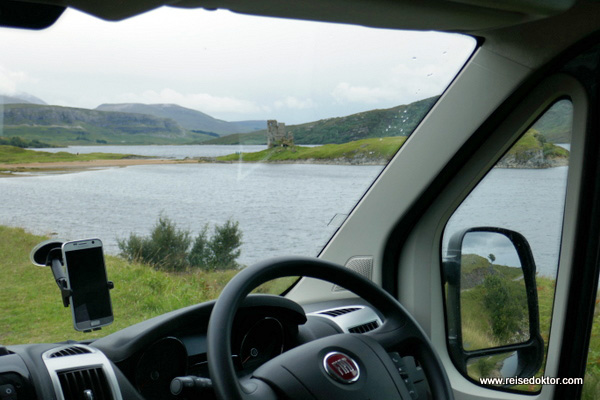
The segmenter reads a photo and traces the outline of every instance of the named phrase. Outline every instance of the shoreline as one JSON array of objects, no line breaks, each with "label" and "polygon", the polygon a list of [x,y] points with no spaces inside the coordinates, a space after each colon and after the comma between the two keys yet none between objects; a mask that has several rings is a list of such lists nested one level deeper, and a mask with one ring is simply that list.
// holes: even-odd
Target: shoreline
[{"label": "shoreline", "polygon": [[29,175],[35,175],[39,173],[65,173],[87,171],[85,170],[144,165],[188,164],[204,162],[203,160],[193,159],[177,159],[143,158],[123,158],[125,159],[105,160],[75,161],[24,163],[0,163],[0,177],[5,177]]},{"label": "shoreline", "polygon": [[[201,157],[197,158],[174,159],[154,158],[129,158],[110,160],[66,161],[58,162],[16,163],[12,164],[0,163],[0,178],[15,176],[33,176],[41,174],[58,174],[79,172],[88,170],[143,165],[195,164],[201,163],[234,164],[242,163],[247,164],[265,163],[270,164],[307,164],[330,165],[375,166],[373,165],[385,166],[388,161],[379,159],[363,160],[333,159],[329,160],[319,159],[275,160],[249,161],[221,161],[212,157]],[[496,168],[533,169],[543,169],[568,165],[568,161],[542,167],[535,167],[523,165],[497,165]]]}]

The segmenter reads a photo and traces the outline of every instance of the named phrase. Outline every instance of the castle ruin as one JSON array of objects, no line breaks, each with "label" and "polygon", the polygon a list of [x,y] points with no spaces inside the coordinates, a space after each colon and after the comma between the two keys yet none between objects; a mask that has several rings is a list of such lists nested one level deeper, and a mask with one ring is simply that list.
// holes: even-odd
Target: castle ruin
[{"label": "castle ruin", "polygon": [[277,120],[267,120],[267,142],[268,148],[277,147],[286,147],[295,145],[294,144],[293,132],[286,132],[285,123],[278,123]]}]

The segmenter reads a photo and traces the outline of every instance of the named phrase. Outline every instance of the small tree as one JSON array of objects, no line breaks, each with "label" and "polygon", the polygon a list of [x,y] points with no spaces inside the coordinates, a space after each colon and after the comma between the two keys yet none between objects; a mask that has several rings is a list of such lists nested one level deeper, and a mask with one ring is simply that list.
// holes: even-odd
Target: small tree
[{"label": "small tree", "polygon": [[215,225],[214,233],[210,239],[208,239],[208,228],[207,224],[197,237],[190,252],[189,259],[191,266],[203,269],[217,270],[234,269],[240,266],[235,262],[241,253],[240,247],[242,243],[242,234],[239,229],[239,223],[228,220],[224,225]]},{"label": "small tree", "polygon": [[150,238],[153,245],[153,263],[161,269],[175,271],[182,271],[188,268],[188,259],[187,252],[191,244],[191,240],[189,231],[180,229],[176,227],[175,223],[165,216],[160,216],[158,222],[154,227]]},{"label": "small tree", "polygon": [[210,242],[208,238],[208,224],[206,224],[203,229],[196,238],[194,242],[188,258],[190,266],[205,269],[209,269],[210,267],[208,264],[210,260],[211,251],[210,246]]},{"label": "small tree", "polygon": [[520,289],[517,283],[513,283],[514,287],[511,287],[511,282],[506,278],[498,274],[486,276],[483,283],[485,290],[484,299],[484,305],[487,309],[491,318],[492,329],[495,337],[503,342],[513,342],[512,338],[519,338],[523,333],[523,323],[527,315],[527,301],[525,291]]},{"label": "small tree", "polygon": [[229,219],[226,223],[220,226],[216,225],[213,237],[212,237],[209,245],[211,252],[211,261],[210,263],[213,269],[233,269],[239,267],[235,260],[240,256],[241,252],[240,247],[242,243],[242,235],[239,229],[239,222],[233,222]]}]

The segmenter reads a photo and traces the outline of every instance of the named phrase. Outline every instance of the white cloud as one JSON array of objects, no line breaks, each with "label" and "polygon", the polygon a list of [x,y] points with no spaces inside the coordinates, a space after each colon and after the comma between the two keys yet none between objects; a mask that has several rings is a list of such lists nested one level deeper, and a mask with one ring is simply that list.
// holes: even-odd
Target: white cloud
[{"label": "white cloud", "polygon": [[158,91],[148,90],[138,94],[134,93],[128,93],[122,94],[116,97],[116,102],[131,102],[152,104],[157,103],[172,103],[204,112],[209,114],[228,113],[250,114],[259,112],[268,111],[268,107],[262,106],[253,101],[227,96],[216,96],[206,93],[189,93],[185,94],[168,88]]},{"label": "white cloud", "polygon": [[330,93],[337,103],[341,104],[352,103],[359,103],[367,105],[395,105],[405,103],[440,94],[443,89],[450,83],[455,71],[449,70],[446,65],[442,65],[429,63],[421,64],[415,62],[415,64],[406,63],[398,64],[387,71],[381,76],[376,84],[370,85],[342,82],[338,83]]},{"label": "white cloud", "polygon": [[316,107],[316,103],[312,99],[308,98],[304,99],[299,99],[290,95],[285,98],[274,102],[274,107],[277,109],[286,108],[296,110],[303,110],[310,109]]},{"label": "white cloud", "polygon": [[16,95],[19,91],[19,84],[32,81],[25,72],[19,71],[12,71],[8,69],[3,66],[0,66],[0,93],[7,95]]},{"label": "white cloud", "polygon": [[362,86],[353,86],[346,82],[340,82],[334,89],[331,94],[338,103],[354,102],[374,104],[379,102],[392,100],[398,97],[398,94],[393,90],[386,88]]}]

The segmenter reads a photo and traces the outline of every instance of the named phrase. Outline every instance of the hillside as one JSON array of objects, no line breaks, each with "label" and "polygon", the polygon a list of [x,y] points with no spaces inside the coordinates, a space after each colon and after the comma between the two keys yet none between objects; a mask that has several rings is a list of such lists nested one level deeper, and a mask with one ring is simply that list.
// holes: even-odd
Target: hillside
[{"label": "hillside", "polygon": [[385,138],[371,138],[340,144],[330,144],[314,147],[293,146],[289,147],[276,147],[257,152],[249,153],[233,154],[216,158],[218,161],[235,162],[266,162],[299,163],[343,164],[354,165],[385,165],[398,150],[405,141],[407,137],[389,137]]},{"label": "hillside", "polygon": [[[405,105],[402,105],[388,109],[381,109],[363,112],[343,117],[331,118],[303,124],[287,126],[287,130],[294,133],[295,144],[337,144],[369,138],[374,138],[396,136],[406,136],[411,133],[438,98],[433,97]],[[234,135],[208,141],[204,144],[266,144],[266,129],[253,133]]]},{"label": "hillside", "polygon": [[135,156],[128,154],[98,153],[75,154],[64,152],[58,152],[54,153],[30,150],[8,145],[0,145],[0,164],[42,163],[63,162],[100,160],[106,160],[127,159]]},{"label": "hillside", "polygon": [[526,132],[523,136],[508,152],[498,163],[496,167],[505,168],[545,168],[563,166],[568,165],[569,155],[569,151],[563,148],[548,142],[544,135],[532,128]]},{"label": "hillside", "polygon": [[205,140],[211,136],[198,133],[190,132],[171,119],[135,113],[108,112],[76,108],[27,104],[11,104],[3,106],[4,130],[3,135],[7,137],[16,136],[26,140],[37,140],[54,145],[111,144],[182,144]]},{"label": "hillside", "polygon": [[0,94],[0,104],[32,104],[47,105],[44,101],[34,96],[27,93],[21,92],[22,93],[17,93],[13,95]]},{"label": "hillside", "polygon": [[573,107],[571,101],[567,100],[563,100],[557,102],[542,115],[534,124],[532,128],[542,133],[548,142],[555,143],[570,143],[571,141]]},{"label": "hillside", "polygon": [[[345,143],[351,141],[375,137],[406,136],[412,132],[437,100],[437,96],[408,104],[387,109],[367,111],[343,117],[326,119],[303,124],[287,126],[287,130],[294,133],[295,143],[300,144],[316,144]],[[555,104],[535,122],[532,128],[541,133],[549,143],[570,143],[572,119],[572,104],[568,101],[560,101]],[[204,142],[203,144],[244,144],[248,145],[261,144],[266,145],[266,129],[257,132],[242,134],[236,134]]]},{"label": "hillside", "polygon": [[202,133],[213,133],[219,135],[226,135],[234,133],[245,133],[254,131],[266,127],[266,121],[251,121],[229,122],[217,119],[199,111],[183,107],[173,104],[151,104],[129,103],[121,104],[102,104],[95,109],[101,111],[106,111],[136,113],[151,115],[162,118],[168,118],[177,122],[185,129]]}]

